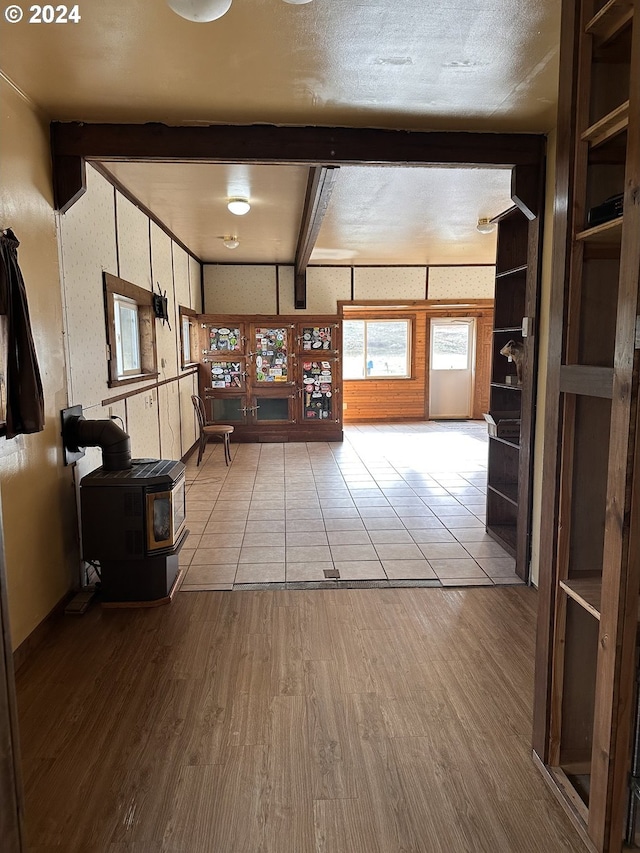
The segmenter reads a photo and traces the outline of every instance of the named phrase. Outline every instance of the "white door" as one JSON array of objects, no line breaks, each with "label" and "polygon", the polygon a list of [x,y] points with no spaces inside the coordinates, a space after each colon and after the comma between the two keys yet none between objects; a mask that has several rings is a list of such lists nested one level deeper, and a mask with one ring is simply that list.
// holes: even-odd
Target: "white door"
[{"label": "white door", "polygon": [[430,348],[429,391],[429,415],[431,419],[442,418],[469,418],[472,413],[472,398],[474,374],[475,332],[475,320],[471,318],[433,318],[431,321]]}]

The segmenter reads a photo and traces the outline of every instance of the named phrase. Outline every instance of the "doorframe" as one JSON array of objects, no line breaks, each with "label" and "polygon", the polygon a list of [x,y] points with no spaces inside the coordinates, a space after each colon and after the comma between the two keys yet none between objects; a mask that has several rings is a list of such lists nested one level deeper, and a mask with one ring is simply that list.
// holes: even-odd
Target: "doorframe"
[{"label": "doorframe", "polygon": [[431,397],[432,385],[431,381],[432,341],[431,331],[434,321],[446,324],[465,323],[472,329],[470,345],[467,356],[468,364],[467,368],[470,372],[469,394],[467,412],[467,416],[442,416],[438,419],[444,420],[449,419],[453,420],[460,419],[468,420],[472,419],[475,406],[476,369],[477,351],[477,317],[470,315],[466,316],[428,316],[428,347],[426,351],[427,359],[427,383],[428,393],[425,399],[426,408],[429,413],[429,419],[432,419],[431,410]]},{"label": "doorframe", "polygon": [[0,837],[8,853],[24,853],[26,846],[24,830],[24,804],[16,702],[15,697],[15,677],[11,641],[9,628],[3,527],[1,499],[0,500],[0,696]]}]

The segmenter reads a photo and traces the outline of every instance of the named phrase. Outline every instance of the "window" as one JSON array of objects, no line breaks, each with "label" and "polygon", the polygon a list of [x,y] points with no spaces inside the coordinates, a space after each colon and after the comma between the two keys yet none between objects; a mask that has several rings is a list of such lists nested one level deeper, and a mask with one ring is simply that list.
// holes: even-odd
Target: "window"
[{"label": "window", "polygon": [[347,380],[370,379],[409,378],[411,374],[410,357],[411,321],[407,319],[377,319],[373,320],[343,320],[343,378]]},{"label": "window", "polygon": [[197,349],[198,337],[196,323],[196,313],[194,310],[180,306],[179,310],[180,316],[181,344],[181,365],[183,369],[190,367],[198,363],[198,356]]},{"label": "window", "polygon": [[140,374],[140,336],[138,318],[138,306],[135,300],[116,294],[114,298],[114,314],[116,338],[116,349],[117,371],[118,378]]},{"label": "window", "polygon": [[466,370],[470,368],[471,345],[472,341],[471,336],[472,326],[470,322],[450,320],[438,320],[431,323],[431,370]]},{"label": "window", "polygon": [[153,310],[153,295],[150,291],[104,272],[104,287],[107,333],[107,349],[109,382],[109,387],[153,377],[157,377],[156,360],[155,317]]}]

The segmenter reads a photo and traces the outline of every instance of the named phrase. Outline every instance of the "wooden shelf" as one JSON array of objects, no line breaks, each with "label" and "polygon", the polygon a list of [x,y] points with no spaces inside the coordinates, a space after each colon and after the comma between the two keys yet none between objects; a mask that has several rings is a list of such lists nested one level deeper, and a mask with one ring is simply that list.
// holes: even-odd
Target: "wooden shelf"
[{"label": "wooden shelf", "polygon": [[492,387],[500,388],[504,388],[512,390],[521,391],[523,386],[519,385],[514,385],[506,383],[494,382],[490,382]]},{"label": "wooden shelf", "polygon": [[625,102],[585,130],[581,135],[581,139],[589,143],[591,147],[595,147],[604,143],[623,131],[628,127],[629,119],[629,99]]},{"label": "wooden shelf", "polygon": [[489,436],[489,440],[499,442],[504,444],[517,450],[521,449],[519,444],[511,440],[497,436]]},{"label": "wooden shelf", "polygon": [[495,484],[488,484],[487,488],[492,490],[495,493],[512,504],[517,507],[518,503],[518,485],[511,483],[499,483]]},{"label": "wooden shelf", "polygon": [[566,580],[560,580],[560,586],[573,600],[577,602],[586,610],[597,619],[600,620],[601,597],[601,590],[602,582],[600,577],[586,578]]},{"label": "wooden shelf", "polygon": [[633,18],[633,4],[632,0],[609,0],[588,23],[585,28],[585,32],[596,37],[602,42],[607,41],[614,37]]},{"label": "wooden shelf", "polygon": [[503,525],[487,525],[486,530],[487,534],[499,543],[510,555],[515,557],[516,553],[517,539],[517,524]]},{"label": "wooden shelf", "polygon": [[583,242],[604,243],[615,245],[619,245],[621,241],[623,218],[623,216],[584,230],[576,234],[576,240]]},{"label": "wooden shelf", "polygon": [[496,273],[496,279],[503,278],[517,274],[527,270],[528,264],[524,264],[517,267],[512,268],[501,272]]},{"label": "wooden shelf", "polygon": [[613,368],[573,364],[571,365],[562,365],[560,369],[560,379],[559,386],[560,392],[611,399],[613,395]]}]

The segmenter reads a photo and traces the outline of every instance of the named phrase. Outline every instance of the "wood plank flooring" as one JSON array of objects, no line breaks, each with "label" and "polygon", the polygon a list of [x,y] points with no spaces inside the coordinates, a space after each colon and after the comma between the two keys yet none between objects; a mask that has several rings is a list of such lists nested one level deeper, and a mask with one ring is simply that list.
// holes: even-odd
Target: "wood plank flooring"
[{"label": "wood plank flooring", "polygon": [[90,610],[84,617],[62,619],[54,637],[19,671],[17,685],[27,808],[27,829],[30,853],[441,853],[557,853],[584,849],[529,757],[536,592],[524,587],[497,588],[207,592],[179,593],[171,606],[147,610]]}]

